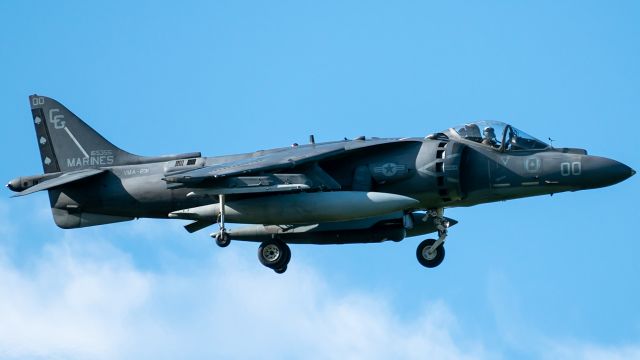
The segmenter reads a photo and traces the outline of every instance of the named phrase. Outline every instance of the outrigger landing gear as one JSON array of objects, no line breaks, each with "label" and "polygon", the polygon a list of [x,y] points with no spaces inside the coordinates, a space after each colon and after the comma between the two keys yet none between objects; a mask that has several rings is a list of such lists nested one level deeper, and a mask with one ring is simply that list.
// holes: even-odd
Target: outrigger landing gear
[{"label": "outrigger landing gear", "polygon": [[291,258],[291,251],[288,245],[279,239],[271,239],[261,243],[258,250],[258,257],[260,262],[265,266],[272,269],[279,274],[284,273]]},{"label": "outrigger landing gear", "polygon": [[219,226],[220,226],[219,230],[215,235],[215,241],[218,246],[223,247],[227,247],[230,243],[230,237],[225,227],[225,195],[221,194],[219,196],[219,204],[220,208],[219,213]]},{"label": "outrigger landing gear", "polygon": [[433,218],[433,221],[437,228],[439,237],[437,240],[433,239],[427,239],[421,242],[418,247],[416,253],[419,263],[425,267],[429,268],[433,268],[441,264],[444,259],[445,254],[444,243],[448,234],[447,229],[449,225],[448,221],[443,217],[444,211],[443,207],[434,210],[430,210],[425,217],[425,221],[429,218]]}]

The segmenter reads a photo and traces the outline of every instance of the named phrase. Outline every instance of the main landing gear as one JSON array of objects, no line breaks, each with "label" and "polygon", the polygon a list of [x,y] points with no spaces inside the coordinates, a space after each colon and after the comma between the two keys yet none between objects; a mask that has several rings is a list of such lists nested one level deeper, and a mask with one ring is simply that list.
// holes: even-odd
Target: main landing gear
[{"label": "main landing gear", "polygon": [[448,221],[443,217],[444,209],[440,208],[428,211],[428,212],[424,219],[425,221],[429,218],[433,218],[434,223],[438,231],[439,236],[437,240],[433,239],[427,239],[421,242],[417,248],[416,255],[419,263],[423,266],[429,268],[434,268],[441,264],[445,256],[444,242],[447,236],[447,229],[449,225]]},{"label": "main landing gear", "polygon": [[258,250],[258,257],[260,262],[265,266],[273,270],[279,274],[284,273],[286,270],[291,257],[291,251],[288,245],[279,239],[271,239],[261,243]]},{"label": "main landing gear", "polygon": [[[288,245],[279,239],[271,239],[261,243],[258,250],[258,257],[260,262],[265,266],[275,271],[276,273],[281,274],[285,272],[291,257],[291,251]],[[230,236],[225,227],[225,195],[219,195],[219,204],[220,208],[219,213],[219,231],[211,235],[215,238],[216,244],[221,247],[227,247],[230,243]]]},{"label": "main landing gear", "polygon": [[[419,263],[423,266],[429,268],[434,268],[441,264],[444,259],[445,255],[444,243],[447,238],[449,223],[444,216],[444,209],[440,208],[428,211],[423,220],[426,221],[432,218],[438,233],[438,239],[426,239],[419,244],[416,251],[416,255]],[[280,274],[286,271],[291,258],[291,251],[288,245],[280,239],[274,238],[262,242],[258,249],[258,260],[265,266]],[[220,230],[212,235],[215,239],[216,244],[221,247],[227,247],[230,243],[230,236],[225,227],[225,199],[224,195],[219,195],[220,212],[219,221]]]}]

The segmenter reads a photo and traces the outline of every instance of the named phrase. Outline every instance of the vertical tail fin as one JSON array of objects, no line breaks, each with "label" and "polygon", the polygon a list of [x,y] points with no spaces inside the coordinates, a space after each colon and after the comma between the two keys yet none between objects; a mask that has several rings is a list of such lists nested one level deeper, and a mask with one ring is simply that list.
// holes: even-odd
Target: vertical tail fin
[{"label": "vertical tail fin", "polygon": [[122,150],[111,143],[84,122],[64,106],[55,100],[44,96],[32,95],[29,99],[43,166],[44,173],[64,172],[97,167],[124,164],[135,161],[139,157]]}]

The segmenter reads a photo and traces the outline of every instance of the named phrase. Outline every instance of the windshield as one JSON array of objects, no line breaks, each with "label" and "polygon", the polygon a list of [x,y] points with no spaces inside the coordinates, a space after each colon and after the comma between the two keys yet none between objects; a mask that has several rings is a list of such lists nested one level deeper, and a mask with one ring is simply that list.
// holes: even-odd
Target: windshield
[{"label": "windshield", "polygon": [[479,121],[453,127],[443,133],[455,138],[461,138],[467,140],[476,142],[501,151],[529,150],[540,149],[547,149],[549,145],[508,124],[496,121]]}]

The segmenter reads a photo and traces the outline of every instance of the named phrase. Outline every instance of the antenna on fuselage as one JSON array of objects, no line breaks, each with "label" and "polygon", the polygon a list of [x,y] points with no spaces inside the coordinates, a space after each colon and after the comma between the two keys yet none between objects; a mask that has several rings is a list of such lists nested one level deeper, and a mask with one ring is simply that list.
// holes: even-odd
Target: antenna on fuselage
[{"label": "antenna on fuselage", "polygon": [[548,137],[548,139],[550,142],[550,147],[553,148],[553,142],[554,140],[552,138]]}]

